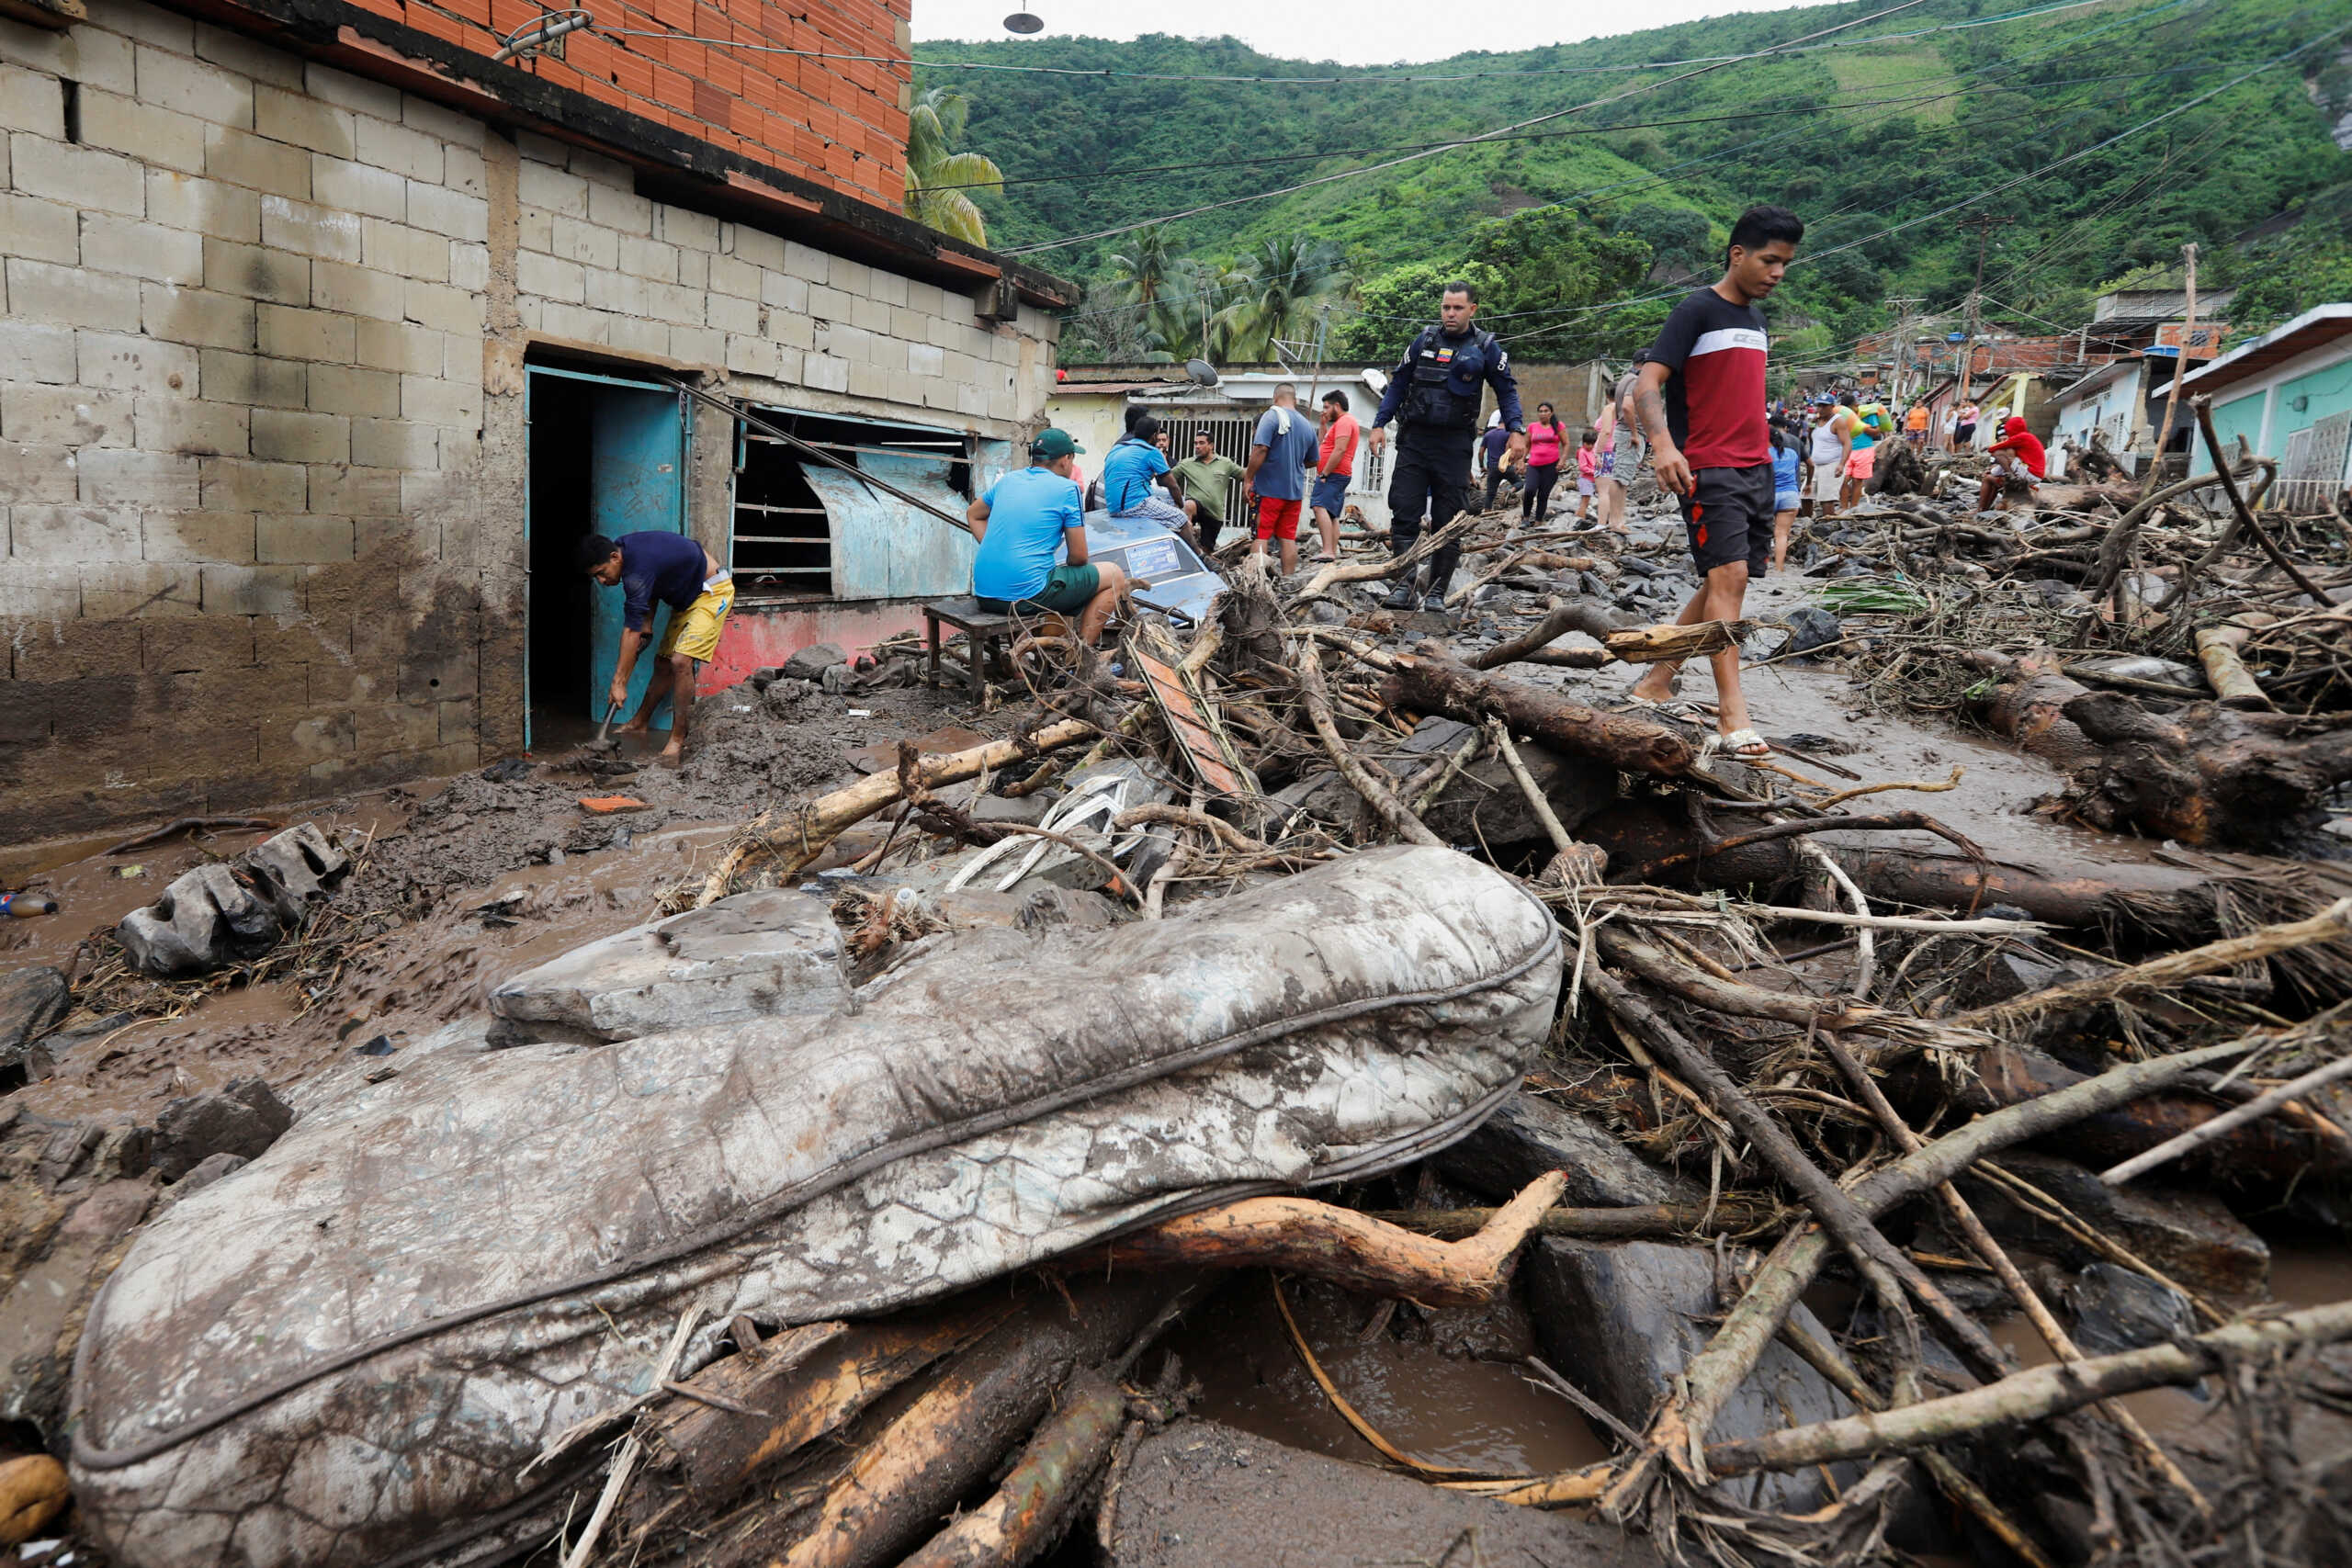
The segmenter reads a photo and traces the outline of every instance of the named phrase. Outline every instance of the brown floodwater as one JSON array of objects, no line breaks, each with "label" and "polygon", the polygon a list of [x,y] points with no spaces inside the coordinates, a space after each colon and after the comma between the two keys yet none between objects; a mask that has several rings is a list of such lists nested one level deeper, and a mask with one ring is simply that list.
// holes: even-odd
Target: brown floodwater
[{"label": "brown floodwater", "polygon": [[[1305,1338],[1343,1397],[1390,1443],[1422,1462],[1492,1473],[1549,1473],[1606,1458],[1609,1450],[1566,1399],[1532,1385],[1520,1362],[1538,1350],[1513,1292],[1490,1309],[1429,1312],[1399,1306],[1396,1319],[1367,1340],[1362,1335],[1380,1303],[1332,1289],[1288,1280],[1283,1287]],[[1277,1442],[1359,1462],[1383,1462],[1378,1452],[1339,1415],[1308,1373],[1279,1314],[1265,1271],[1240,1274],[1189,1314],[1169,1341],[1204,1392],[1195,1414]]]}]

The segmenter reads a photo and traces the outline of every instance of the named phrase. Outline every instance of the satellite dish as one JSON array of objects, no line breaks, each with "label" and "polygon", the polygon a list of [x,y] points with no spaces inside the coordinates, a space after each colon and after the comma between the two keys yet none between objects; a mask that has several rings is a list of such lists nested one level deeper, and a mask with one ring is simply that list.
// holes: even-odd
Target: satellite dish
[{"label": "satellite dish", "polygon": [[1045,27],[1044,19],[1024,10],[1016,12],[1005,17],[1002,24],[1009,32],[1021,35],[1032,35],[1041,32]]},{"label": "satellite dish", "polygon": [[1214,388],[1219,384],[1219,376],[1213,365],[1202,358],[1191,358],[1186,361],[1187,374],[1193,381],[1204,388]]}]

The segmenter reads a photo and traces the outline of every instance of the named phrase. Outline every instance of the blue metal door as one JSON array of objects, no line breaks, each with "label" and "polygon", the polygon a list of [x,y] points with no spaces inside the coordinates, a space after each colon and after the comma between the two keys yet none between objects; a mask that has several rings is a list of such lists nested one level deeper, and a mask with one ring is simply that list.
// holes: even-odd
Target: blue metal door
[{"label": "blue metal door", "polygon": [[[683,394],[613,382],[596,389],[585,455],[591,470],[591,528],[609,537],[642,531],[679,532],[684,530],[683,479],[687,417]],[[590,655],[590,716],[602,720],[617,658],[624,621],[624,591],[590,583],[595,599]],[[639,655],[628,688],[628,704],[617,717],[626,718],[643,696],[654,668],[650,648]],[[669,621],[669,608],[657,604],[650,627],[656,646]],[[654,717],[659,724],[669,713],[666,702]]]}]

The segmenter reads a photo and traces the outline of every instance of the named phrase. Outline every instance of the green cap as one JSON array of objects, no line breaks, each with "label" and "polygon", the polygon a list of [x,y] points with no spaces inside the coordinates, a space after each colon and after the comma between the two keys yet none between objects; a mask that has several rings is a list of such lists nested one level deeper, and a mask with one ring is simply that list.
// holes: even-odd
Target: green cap
[{"label": "green cap", "polygon": [[1069,434],[1057,427],[1047,426],[1030,442],[1029,452],[1032,457],[1047,460],[1082,454],[1084,450]]}]

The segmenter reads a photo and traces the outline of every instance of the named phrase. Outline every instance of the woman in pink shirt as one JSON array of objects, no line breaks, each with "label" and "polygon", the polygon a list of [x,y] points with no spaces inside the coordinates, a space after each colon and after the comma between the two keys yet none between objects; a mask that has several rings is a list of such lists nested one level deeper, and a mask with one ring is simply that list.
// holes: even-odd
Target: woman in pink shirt
[{"label": "woman in pink shirt", "polygon": [[1566,442],[1566,433],[1548,401],[1538,404],[1537,418],[1528,424],[1528,479],[1522,496],[1522,523],[1532,521],[1540,524],[1546,519],[1549,496],[1556,481],[1563,450]]}]

